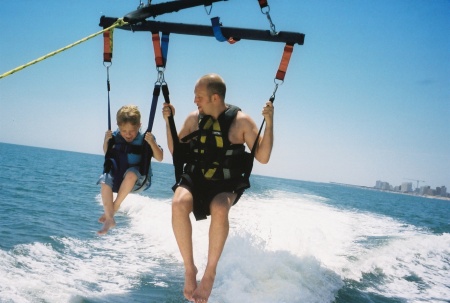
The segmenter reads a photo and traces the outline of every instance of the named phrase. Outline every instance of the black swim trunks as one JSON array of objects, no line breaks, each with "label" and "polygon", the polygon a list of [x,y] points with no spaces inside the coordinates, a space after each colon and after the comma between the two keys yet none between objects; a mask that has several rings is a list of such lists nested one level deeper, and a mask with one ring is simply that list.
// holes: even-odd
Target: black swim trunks
[{"label": "black swim trunks", "polygon": [[206,180],[202,175],[194,176],[190,174],[183,174],[179,182],[172,187],[174,192],[179,185],[189,190],[193,196],[194,200],[193,207],[193,211],[196,221],[206,219],[210,214],[210,209],[209,207],[211,202],[217,194],[225,192],[235,193],[238,195],[232,205],[236,204],[246,189],[248,184],[240,178],[237,178],[225,180]]}]

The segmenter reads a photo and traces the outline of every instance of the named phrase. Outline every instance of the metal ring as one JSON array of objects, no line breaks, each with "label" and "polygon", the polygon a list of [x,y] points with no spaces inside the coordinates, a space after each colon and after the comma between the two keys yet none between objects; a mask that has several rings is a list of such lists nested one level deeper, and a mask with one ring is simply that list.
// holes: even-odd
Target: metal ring
[{"label": "metal ring", "polygon": [[[261,12],[264,14],[268,14],[270,11],[270,6],[268,5],[265,7],[261,8]],[[264,8],[267,8],[265,12],[264,9]]]}]

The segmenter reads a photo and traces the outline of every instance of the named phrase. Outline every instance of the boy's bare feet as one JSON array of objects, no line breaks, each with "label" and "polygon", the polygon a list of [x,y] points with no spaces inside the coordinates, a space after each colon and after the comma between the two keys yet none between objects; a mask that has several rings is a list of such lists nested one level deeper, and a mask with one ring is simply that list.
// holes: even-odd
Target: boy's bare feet
[{"label": "boy's bare feet", "polygon": [[104,223],[106,219],[106,218],[105,214],[101,214],[103,215],[99,217],[98,222],[100,223]]},{"label": "boy's bare feet", "polygon": [[115,227],[116,225],[115,220],[113,218],[107,219],[105,217],[103,228],[96,233],[100,235],[105,235],[109,230],[110,229]]},{"label": "boy's bare feet", "polygon": [[194,290],[193,298],[195,303],[204,303],[208,302],[209,297],[212,291],[213,286],[215,278],[215,275],[209,275],[205,273],[199,285],[195,291]]},{"label": "boy's bare feet", "polygon": [[196,267],[195,266],[193,270],[186,270],[185,275],[184,295],[187,300],[191,301],[195,300],[193,298],[193,294],[195,290],[197,287],[197,283],[196,276],[198,271]]}]

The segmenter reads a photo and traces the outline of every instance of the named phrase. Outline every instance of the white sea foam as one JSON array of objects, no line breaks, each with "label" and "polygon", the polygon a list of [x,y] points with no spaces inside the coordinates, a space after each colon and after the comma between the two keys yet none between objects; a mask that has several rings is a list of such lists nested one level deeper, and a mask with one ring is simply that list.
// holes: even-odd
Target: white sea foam
[{"label": "white sea foam", "polygon": [[[332,302],[339,289],[349,280],[364,284],[364,291],[376,293],[386,297],[397,297],[410,302],[447,302],[449,296],[450,234],[434,235],[384,216],[339,209],[326,204],[327,200],[321,197],[274,191],[267,199],[244,197],[230,212],[230,234],[219,265],[215,286],[211,298],[211,302],[249,302],[275,303],[290,302]],[[172,231],[170,200],[160,200],[131,194],[124,202],[118,214],[118,225],[105,237],[93,236],[89,239],[54,238],[54,243],[41,243],[19,244],[9,251],[0,250],[0,302],[26,303],[31,302],[82,302],[85,297],[100,302],[108,302],[113,295],[116,302],[127,302],[127,293],[142,284],[142,279],[158,288],[167,288],[170,281],[184,277],[182,263]],[[207,255],[209,219],[193,223],[195,259],[201,275],[204,269]]]},{"label": "white sea foam", "polygon": [[[227,283],[235,283],[234,291],[241,289],[237,297],[248,298],[244,302],[330,302],[345,280],[352,280],[368,285],[365,291],[376,293],[386,297],[398,297],[413,302],[427,302],[432,298],[438,302],[448,302],[450,282],[448,274],[450,255],[450,234],[433,235],[388,217],[355,211],[343,210],[321,203],[326,200],[312,196],[302,196],[279,192],[270,201],[247,199],[232,210],[231,220],[232,230],[224,255],[224,259],[229,258],[241,265],[234,267],[221,263],[221,269],[230,280],[238,280],[242,277],[241,281],[222,281],[224,294]],[[271,283],[285,285],[276,291],[271,287],[264,287],[267,280],[261,272],[265,267],[268,272],[273,271]],[[301,296],[309,293],[310,290],[314,290],[312,298],[306,298]],[[302,275],[309,275],[308,282],[303,284]],[[224,297],[218,301],[232,302]],[[255,292],[250,291],[245,285],[250,285]],[[262,298],[281,298],[276,301]],[[292,270],[296,271],[297,277],[291,275]],[[295,285],[296,291],[288,290]],[[259,244],[255,245],[255,238]],[[370,277],[378,279],[372,281]]]},{"label": "white sea foam", "polygon": [[[164,276],[161,272],[161,262],[178,262],[173,253],[177,251],[170,227],[170,206],[167,201],[149,201],[149,198],[138,196],[130,196],[119,213],[119,217],[125,214],[130,222],[119,225],[107,235],[103,237],[94,236],[90,239],[84,240],[73,238],[55,238],[52,244],[36,242],[36,243],[16,245],[13,250],[7,252],[0,250],[0,302],[78,302],[84,297],[97,300],[99,302],[109,302],[104,297],[126,294],[135,286],[139,284],[143,276],[147,277],[151,283],[160,287],[165,287]],[[122,302],[127,302],[126,296]]]}]

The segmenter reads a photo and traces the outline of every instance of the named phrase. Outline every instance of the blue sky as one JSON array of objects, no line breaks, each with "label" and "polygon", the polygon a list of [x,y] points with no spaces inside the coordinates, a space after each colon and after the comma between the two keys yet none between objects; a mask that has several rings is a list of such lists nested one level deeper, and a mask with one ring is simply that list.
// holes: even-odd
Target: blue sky
[{"label": "blue sky", "polygon": [[[320,182],[336,182],[373,186],[378,179],[397,185],[410,179],[425,180],[419,185],[450,186],[450,0],[397,0],[293,1],[269,0],[271,17],[278,30],[305,33],[305,46],[295,46],[284,84],[279,88],[275,102],[275,144],[271,161],[268,165],[255,165],[254,172],[258,174]],[[102,63],[102,37],[98,37],[0,80],[0,142],[12,143],[97,154],[101,154],[103,136],[107,126],[106,70]],[[210,72],[220,73],[228,84],[227,101],[239,106],[261,124],[261,107],[273,92],[273,79],[283,51],[283,44],[243,40],[233,45],[216,42],[214,38],[178,35],[172,34],[170,43],[167,68],[165,75],[177,113],[175,119],[179,128],[188,113],[195,109],[193,102],[193,87],[198,77]],[[46,1],[44,5],[37,1],[3,0],[0,5],[1,13],[0,74],[67,45],[100,30],[98,24],[101,15],[120,17],[136,9],[140,1],[110,0]],[[116,30],[114,36],[114,51],[113,64],[110,70],[112,112],[124,104],[133,103],[140,107],[146,126],[156,74],[150,37],[148,33]],[[269,30],[269,24],[255,0],[232,0],[214,4],[209,17],[202,6],[160,16],[155,20],[208,25],[211,17],[219,16],[224,26]],[[161,116],[159,104],[153,131],[162,147],[166,146],[165,125]],[[172,163],[167,147],[164,162]]]}]

